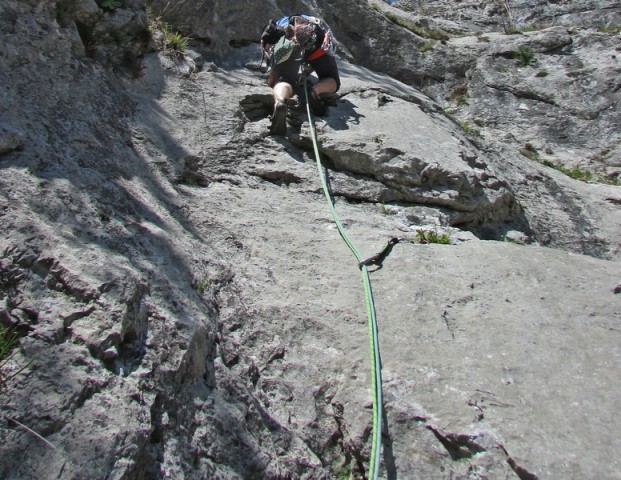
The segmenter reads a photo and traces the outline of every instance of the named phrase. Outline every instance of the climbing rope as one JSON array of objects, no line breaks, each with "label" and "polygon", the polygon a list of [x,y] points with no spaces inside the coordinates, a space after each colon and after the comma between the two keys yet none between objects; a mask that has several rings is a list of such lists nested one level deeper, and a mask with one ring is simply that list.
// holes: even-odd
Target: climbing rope
[{"label": "climbing rope", "polygon": [[327,200],[333,219],[342,238],[353,254],[357,261],[361,272],[365,295],[365,302],[368,318],[368,331],[370,347],[371,367],[371,383],[373,399],[373,420],[371,452],[369,466],[369,479],[376,480],[378,476],[381,449],[382,417],[383,400],[382,391],[381,365],[376,314],[368,268],[366,267],[373,263],[363,259],[360,253],[348,235],[339,218],[330,194],[324,169],[321,163],[317,140],[309,104],[307,81],[305,75],[304,80],[304,89],[310,132],[313,144],[314,152],[324,194]]}]

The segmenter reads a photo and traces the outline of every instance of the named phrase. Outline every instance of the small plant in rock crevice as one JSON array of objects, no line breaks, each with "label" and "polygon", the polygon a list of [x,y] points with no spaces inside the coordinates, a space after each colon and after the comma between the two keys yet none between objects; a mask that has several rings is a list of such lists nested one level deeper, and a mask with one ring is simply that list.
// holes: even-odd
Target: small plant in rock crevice
[{"label": "small plant in rock crevice", "polygon": [[582,169],[579,167],[568,168],[563,165],[554,163],[548,160],[544,160],[539,162],[546,166],[553,168],[558,171],[574,179],[584,181],[589,181],[593,179],[593,175],[592,173]]},{"label": "small plant in rock crevice", "polygon": [[534,24],[529,24],[525,26],[522,30],[522,32],[532,32],[539,31],[547,27],[544,26],[536,23],[532,23]]},{"label": "small plant in rock crevice", "polygon": [[173,32],[167,24],[164,24],[162,31],[163,37],[164,53],[167,53],[172,56],[181,56],[184,52],[187,47],[189,42],[189,38],[183,36],[178,32]]},{"label": "small plant in rock crevice", "polygon": [[5,361],[6,358],[9,357],[9,353],[11,349],[15,344],[17,340],[18,336],[16,333],[6,326],[2,325],[0,328],[0,362]]},{"label": "small plant in rock crevice", "polygon": [[119,0],[101,0],[100,5],[101,8],[110,10],[114,10],[123,6],[122,2]]},{"label": "small plant in rock crevice", "polygon": [[557,164],[549,160],[541,159],[540,155],[536,148],[531,143],[526,143],[520,151],[522,155],[531,160],[552,168],[574,179],[584,181],[590,181],[594,179],[594,177],[592,173],[582,169],[579,167],[568,168],[561,164]]},{"label": "small plant in rock crevice", "polygon": [[109,210],[104,208],[101,208],[97,209],[97,216],[101,222],[105,224],[110,222],[111,220],[111,214]]},{"label": "small plant in rock crevice", "polygon": [[500,238],[500,241],[513,244],[520,245],[523,243],[513,238],[507,237],[506,235],[502,235]]},{"label": "small plant in rock crevice", "polygon": [[520,151],[521,154],[527,158],[531,160],[539,162],[540,158],[539,154],[536,149],[532,144],[528,143],[526,143],[522,149]]},{"label": "small plant in rock crevice", "polygon": [[159,39],[160,49],[164,54],[175,57],[182,57],[189,43],[189,38],[183,36],[178,32],[172,30],[170,25],[162,19],[161,15],[154,14],[152,10],[147,9],[148,27],[148,31],[153,39]]},{"label": "small plant in rock crevice", "polygon": [[554,169],[568,176],[573,179],[586,182],[594,182],[617,186],[621,186],[621,178],[613,175],[609,176],[595,175],[593,173],[576,166],[571,168],[551,161],[546,159],[541,159],[538,153],[534,153],[523,149],[521,152],[526,157],[543,165]]},{"label": "small plant in rock crevice", "polygon": [[459,84],[452,88],[449,94],[448,100],[453,102],[458,105],[462,106],[467,104],[468,94],[468,88],[466,84]]},{"label": "small plant in rock crevice", "polygon": [[467,134],[472,135],[477,137],[481,137],[481,131],[465,121],[460,121],[458,122],[462,128]]},{"label": "small plant in rock crevice", "polygon": [[521,45],[513,54],[513,58],[515,58],[521,66],[526,66],[533,62],[534,58],[534,53],[532,49],[525,45]]},{"label": "small plant in rock crevice", "polygon": [[434,46],[434,42],[432,41],[428,41],[424,43],[418,48],[421,53],[423,53],[427,51],[432,50]]},{"label": "small plant in rock crevice", "polygon": [[489,36],[483,34],[483,32],[476,32],[475,35],[476,36],[478,41],[481,42],[490,42],[490,40]]},{"label": "small plant in rock crevice", "polygon": [[598,162],[603,162],[606,158],[612,151],[611,147],[607,147],[602,149],[596,154],[592,157],[592,160]]},{"label": "small plant in rock crevice", "polygon": [[446,41],[450,39],[450,36],[445,32],[439,29],[431,29],[418,26],[416,23],[402,18],[391,12],[384,11],[378,4],[373,3],[371,6],[374,10],[383,15],[393,23],[402,27],[421,37],[441,41]]},{"label": "small plant in rock crevice", "polygon": [[211,283],[211,282],[207,274],[205,274],[197,281],[195,285],[195,289],[200,295],[204,294],[207,290]]},{"label": "small plant in rock crevice", "polygon": [[606,26],[598,27],[597,31],[601,33],[606,33],[612,36],[617,35],[621,32],[621,25],[608,25],[610,26]]},{"label": "small plant in rock crevice", "polygon": [[420,244],[439,244],[446,245],[450,244],[450,237],[448,233],[438,234],[437,229],[431,230],[418,229],[416,232],[416,237]]},{"label": "small plant in rock crevice", "polygon": [[0,392],[7,382],[7,381],[15,377],[31,364],[28,363],[17,370],[5,376],[4,368],[11,359],[13,355],[11,351],[17,343],[18,339],[20,335],[12,328],[0,325]]},{"label": "small plant in rock crevice", "polygon": [[611,175],[607,177],[605,177],[601,179],[601,183],[607,184],[615,186],[621,186],[621,174],[617,174],[615,175]]},{"label": "small plant in rock crevice", "polygon": [[335,480],[348,480],[352,478],[351,471],[351,467],[349,463],[348,463],[343,466],[339,468],[339,467],[335,466],[334,469],[335,471],[334,476]]}]

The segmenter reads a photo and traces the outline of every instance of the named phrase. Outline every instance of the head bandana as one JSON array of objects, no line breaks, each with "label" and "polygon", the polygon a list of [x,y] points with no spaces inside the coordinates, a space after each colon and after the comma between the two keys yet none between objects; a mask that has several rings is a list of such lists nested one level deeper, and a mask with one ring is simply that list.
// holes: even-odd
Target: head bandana
[{"label": "head bandana", "polygon": [[307,24],[305,25],[299,25],[295,27],[295,39],[298,44],[305,50],[314,50],[316,45],[317,37],[315,30],[313,25]]}]

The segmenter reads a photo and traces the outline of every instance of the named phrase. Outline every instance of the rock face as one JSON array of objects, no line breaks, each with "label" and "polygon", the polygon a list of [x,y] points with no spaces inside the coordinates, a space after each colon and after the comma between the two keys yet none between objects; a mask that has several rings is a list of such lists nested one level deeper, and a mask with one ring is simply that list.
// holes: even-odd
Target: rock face
[{"label": "rock face", "polygon": [[[343,84],[326,117],[313,119],[321,157],[339,216],[362,252],[371,256],[393,237],[401,238],[382,266],[371,273],[379,323],[386,421],[380,478],[619,479],[619,386],[621,299],[620,257],[621,221],[618,34],[620,3],[608,4],[413,2],[373,5],[364,1],[124,2],[4,0],[0,8],[0,73],[3,113],[0,123],[0,323],[20,337],[8,358],[0,361],[0,478],[150,479],[155,478],[260,478],[273,479],[364,478],[368,473],[372,423],[367,323],[358,266],[336,231],[319,182],[309,121],[299,98],[291,101],[287,139],[267,136],[272,97],[261,73],[243,66],[259,59],[258,32],[267,18],[291,11],[315,11],[331,23],[341,44],[339,64]],[[192,38],[187,56],[162,49],[163,22]],[[429,244],[430,234],[449,236],[449,245]],[[449,37],[422,48],[437,29]],[[570,169],[593,175],[588,182],[569,177]],[[510,34],[533,23],[543,28]]]}]

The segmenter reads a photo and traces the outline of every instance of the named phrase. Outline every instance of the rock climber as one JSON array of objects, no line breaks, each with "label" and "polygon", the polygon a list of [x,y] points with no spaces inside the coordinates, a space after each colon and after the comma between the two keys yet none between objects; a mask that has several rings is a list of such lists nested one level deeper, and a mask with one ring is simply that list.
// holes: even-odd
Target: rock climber
[{"label": "rock climber", "polygon": [[335,48],[333,34],[327,24],[320,18],[304,15],[294,15],[275,22],[276,28],[275,34],[270,36],[263,34],[261,40],[263,50],[270,53],[270,71],[268,83],[273,89],[274,107],[270,132],[275,135],[285,135],[287,126],[287,100],[294,95],[294,87],[298,81],[300,66],[308,64],[319,80],[309,88],[308,95],[310,107],[315,115],[322,116],[326,114],[327,109],[320,96],[337,92],[340,87],[340,81],[338,69],[334,56]]}]

